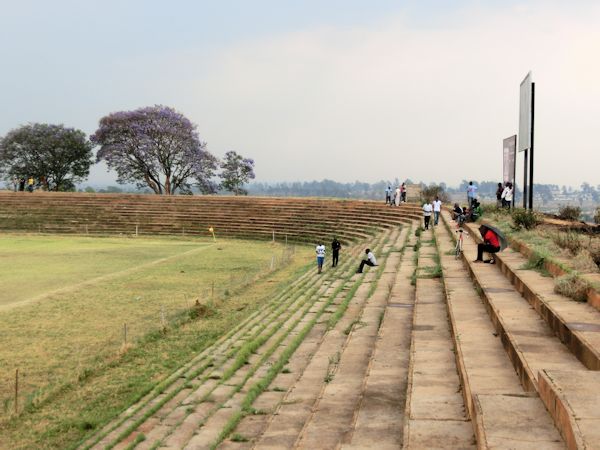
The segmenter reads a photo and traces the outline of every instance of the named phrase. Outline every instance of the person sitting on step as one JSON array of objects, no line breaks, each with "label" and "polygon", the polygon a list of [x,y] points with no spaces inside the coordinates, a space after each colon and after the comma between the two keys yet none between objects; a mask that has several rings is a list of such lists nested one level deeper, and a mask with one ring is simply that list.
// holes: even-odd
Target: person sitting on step
[{"label": "person sitting on step", "polygon": [[367,248],[365,251],[367,257],[361,261],[360,265],[357,271],[357,273],[362,273],[364,266],[367,265],[373,267],[373,266],[377,266],[377,262],[375,257],[371,250]]},{"label": "person sitting on step", "polygon": [[[495,264],[494,254],[500,251],[500,245],[498,235],[488,228],[483,236],[484,242],[477,245],[477,259],[472,262],[476,263],[481,262]],[[483,261],[483,253],[485,252],[490,253],[490,259]]]}]

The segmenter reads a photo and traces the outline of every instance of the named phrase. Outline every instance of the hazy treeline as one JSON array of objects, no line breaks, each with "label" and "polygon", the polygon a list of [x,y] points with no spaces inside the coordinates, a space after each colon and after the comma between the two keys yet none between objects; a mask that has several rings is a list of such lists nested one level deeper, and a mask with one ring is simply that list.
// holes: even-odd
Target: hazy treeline
[{"label": "hazy treeline", "polygon": [[[327,197],[346,198],[385,199],[385,190],[388,185],[394,188],[402,182],[397,179],[390,181],[383,180],[373,183],[369,183],[357,181],[348,183],[343,183],[327,179],[320,181],[261,183],[252,183],[248,185],[248,191],[250,195],[265,196]],[[600,185],[594,186],[584,181],[579,189],[553,184],[534,184],[534,190],[535,196],[545,203],[570,198],[577,200],[581,198],[600,203]],[[449,186],[443,182],[438,184],[448,194],[465,194],[469,181],[473,181],[478,187],[478,196],[485,199],[494,199],[496,192],[498,181],[476,180],[464,180],[457,186]],[[522,192],[517,184],[515,192],[516,203],[521,198]],[[434,185],[421,182],[414,183],[411,179],[403,181],[408,184],[419,184],[423,187]]]}]

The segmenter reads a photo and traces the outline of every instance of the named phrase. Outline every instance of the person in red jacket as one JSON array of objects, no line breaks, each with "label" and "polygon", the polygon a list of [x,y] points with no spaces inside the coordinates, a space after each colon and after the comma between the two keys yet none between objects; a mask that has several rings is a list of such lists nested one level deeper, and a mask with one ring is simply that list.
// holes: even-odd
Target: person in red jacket
[{"label": "person in red jacket", "polygon": [[[493,254],[500,251],[500,244],[498,236],[491,229],[486,229],[485,233],[483,237],[484,242],[478,244],[477,249],[478,250],[477,259],[473,262],[483,262],[493,264],[495,263],[495,258],[494,260]],[[483,261],[483,252],[491,253],[491,259]]]}]

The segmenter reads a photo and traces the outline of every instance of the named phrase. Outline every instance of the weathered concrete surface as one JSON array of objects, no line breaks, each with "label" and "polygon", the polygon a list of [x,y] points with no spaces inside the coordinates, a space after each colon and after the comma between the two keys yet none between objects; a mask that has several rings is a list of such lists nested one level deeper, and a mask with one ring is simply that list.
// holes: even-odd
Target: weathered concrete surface
[{"label": "weathered concrete surface", "polygon": [[[464,258],[468,263],[467,268],[471,274],[474,282],[482,292],[482,297],[494,325],[525,390],[533,392],[537,391],[537,373],[544,368],[556,369],[583,369],[584,367],[574,355],[555,337],[554,333],[545,322],[521,295],[504,275],[495,265],[476,263],[471,262],[476,258],[476,242],[472,239],[464,239]],[[443,212],[443,220],[449,220],[448,212]]]},{"label": "weathered concrete surface", "polygon": [[[469,413],[474,425],[479,448],[545,448],[550,443],[554,445],[561,440],[551,418],[539,398],[526,395],[491,322],[486,309],[474,288],[462,261],[447,253],[455,247],[446,229],[438,227],[436,234],[443,271],[447,304],[456,350],[457,364],[462,383],[463,394]],[[487,398],[498,398],[498,414],[486,410],[487,414],[484,419],[481,404],[476,405],[478,398],[483,398],[482,405],[487,406]],[[510,439],[502,439],[503,434],[507,429],[511,430]]]},{"label": "weathered concrete surface", "polygon": [[[414,318],[406,409],[406,418],[404,432],[404,449],[476,448],[472,425],[467,416],[461,392],[460,382],[455,363],[454,349],[447,316],[442,285],[439,279],[417,279]],[[424,244],[420,251],[419,267],[434,266],[433,254],[436,249],[430,244]],[[422,240],[431,237],[431,231],[423,233]]]},{"label": "weathered concrete surface", "polygon": [[475,397],[475,401],[478,448],[485,449],[553,450],[564,449],[565,445],[553,424],[548,419],[548,414],[539,398],[526,396],[482,394]]},{"label": "weathered concrete surface", "polygon": [[600,449],[600,389],[600,372],[592,371],[568,371],[546,370],[540,373],[540,395],[554,419],[555,423],[565,440],[569,449]]},{"label": "weathered concrete surface", "polygon": [[[390,293],[388,286],[394,284],[401,259],[401,254],[393,251],[386,260],[382,275],[375,291],[366,304],[358,322],[351,329],[343,350],[336,358],[340,360],[335,371],[330,371],[320,397],[315,406],[312,414],[296,444],[296,448],[306,448],[335,449],[341,444],[350,442],[356,413],[360,405],[368,369],[376,342],[380,320],[387,304]],[[403,236],[407,235],[404,229],[402,235],[398,237],[399,244],[403,243]],[[397,270],[385,270],[393,267]]]},{"label": "weathered concrete surface", "polygon": [[[555,282],[552,277],[545,277],[536,271],[521,269],[528,261],[527,257],[516,251],[509,249],[497,255],[498,268],[502,271],[507,278],[546,322],[553,332],[586,367],[593,370],[600,370],[600,312],[593,306],[587,303],[575,302],[569,298],[554,292]],[[476,227],[470,226],[471,233],[477,237]]]},{"label": "weathered concrete surface", "polygon": [[410,245],[414,245],[415,238],[412,232],[408,247],[405,251],[403,260],[394,282],[379,332],[374,353],[369,369],[360,406],[358,410],[350,442],[341,447],[346,450],[370,448],[376,441],[378,450],[396,449],[402,446],[402,440],[411,336],[414,307],[414,287],[410,285],[410,278],[415,267],[412,257],[412,249]]}]

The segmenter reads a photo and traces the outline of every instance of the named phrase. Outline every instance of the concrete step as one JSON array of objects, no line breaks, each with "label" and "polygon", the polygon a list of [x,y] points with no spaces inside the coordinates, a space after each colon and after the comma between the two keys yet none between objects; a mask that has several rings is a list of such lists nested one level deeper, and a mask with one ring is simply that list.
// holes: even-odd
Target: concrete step
[{"label": "concrete step", "polygon": [[[576,302],[569,298],[554,292],[555,283],[553,277],[545,277],[533,270],[526,270],[522,268],[529,260],[522,254],[511,249],[507,249],[496,256],[498,267],[515,287],[546,322],[555,334],[588,369],[600,370],[600,312],[594,307],[586,303]],[[477,242],[481,241],[475,225],[467,225],[466,227]]]},{"label": "concrete step", "polygon": [[[374,281],[375,271],[370,269],[364,276],[364,282],[358,288],[345,313],[333,328],[326,333],[317,347],[312,349],[314,353],[306,365],[301,371],[295,382],[276,407],[275,412],[268,417],[266,428],[258,436],[253,437],[255,448],[290,448],[294,446],[311,415],[323,389],[324,381],[332,382],[336,378],[335,369],[339,363],[344,346],[353,327],[357,325],[370,289],[370,282]],[[235,431],[245,436],[250,433],[253,421],[246,418]],[[294,358],[289,362],[294,368]],[[381,259],[382,265],[386,259]]]},{"label": "concrete step", "polygon": [[[368,299],[356,324],[352,327],[336,364],[335,370],[330,370],[320,396],[313,408],[313,412],[296,443],[297,449],[312,448],[332,449],[351,441],[354,425],[364,393],[369,366],[377,338],[380,323],[390,296],[390,288],[395,282],[402,257],[402,253],[394,252],[384,262],[383,273],[372,296]],[[399,242],[405,241],[407,229],[399,237]]]},{"label": "concrete step", "polygon": [[[472,427],[461,394],[461,388],[455,360],[454,349],[448,319],[441,280],[436,278],[418,278],[416,284],[415,307],[411,347],[403,442],[403,448],[410,449],[475,448],[475,440]],[[436,250],[432,244],[422,244],[419,254],[419,269],[436,266],[435,256]],[[426,240],[431,238],[432,230],[424,231],[420,239]],[[424,270],[419,270],[421,274],[428,273]]]},{"label": "concrete step", "polygon": [[[220,379],[213,391],[203,392],[201,402],[184,401],[151,430],[148,435],[152,435],[152,440],[148,439],[137,447],[141,448],[150,447],[159,448],[204,448],[219,440],[225,426],[240,410],[242,401],[248,392],[249,386],[259,383],[268,373],[270,367],[275,365],[289,345],[289,341],[294,338],[299,327],[314,326],[314,320],[310,318],[324,313],[328,303],[327,297],[338,291],[333,287],[341,282],[334,279],[339,275],[354,268],[354,261],[349,258],[346,263],[338,267],[340,272],[331,272],[332,285],[327,287],[327,292],[312,294],[316,299],[310,300],[301,312],[291,312],[292,316],[287,318],[285,323],[280,324],[274,323],[269,328],[276,331],[249,360],[250,365],[240,366],[230,380]],[[181,409],[185,410],[194,409],[178,421],[169,418],[171,416],[181,416]],[[225,368],[220,373],[232,373]],[[210,402],[202,401],[206,398],[210,398]],[[315,307],[320,303],[323,307]],[[202,381],[208,383],[209,378]]]},{"label": "concrete step", "polygon": [[447,306],[456,353],[456,360],[461,382],[463,396],[469,417],[472,419],[479,448],[517,449],[556,448],[564,448],[562,441],[539,397],[528,394],[523,389],[515,372],[508,359],[498,335],[491,322],[486,309],[474,287],[462,260],[457,260],[453,254],[454,243],[444,226],[437,226],[435,230],[438,249],[442,266]]},{"label": "concrete step", "polygon": [[358,449],[367,448],[376,442],[379,449],[397,449],[403,445],[404,409],[406,396],[411,337],[414,308],[414,288],[411,284],[411,277],[415,267],[413,259],[413,247],[417,239],[411,229],[399,269],[392,272],[396,274],[386,305],[364,385],[360,404],[355,414],[356,418],[348,444],[342,444],[342,449]]},{"label": "concrete step", "polygon": [[[464,250],[463,259],[474,283],[481,295],[494,325],[525,390],[529,392],[538,392],[537,377],[540,369],[581,370],[585,367],[555,335],[545,322],[521,295],[499,269],[494,265],[471,262],[476,258],[476,243],[472,237],[464,240]],[[442,215],[443,220],[449,223],[449,216],[445,211]]]},{"label": "concrete step", "polygon": [[580,370],[575,371],[543,370],[540,374],[539,379],[540,395],[553,418],[555,423],[565,440],[567,447],[571,450],[596,449],[600,448],[600,391],[598,387],[600,383],[600,372]]}]

